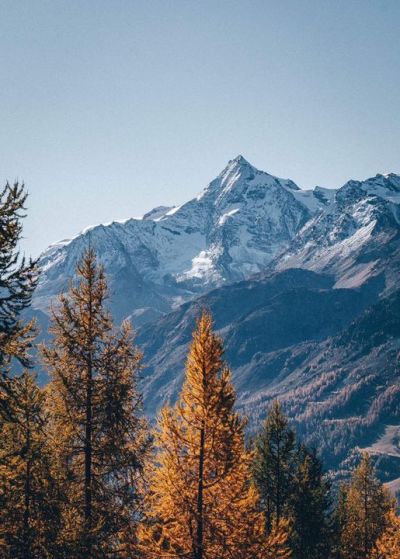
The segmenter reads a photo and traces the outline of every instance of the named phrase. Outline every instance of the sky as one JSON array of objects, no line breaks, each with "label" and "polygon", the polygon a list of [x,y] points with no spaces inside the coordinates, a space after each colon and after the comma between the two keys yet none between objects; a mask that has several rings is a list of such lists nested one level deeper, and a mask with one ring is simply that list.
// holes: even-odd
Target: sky
[{"label": "sky", "polygon": [[400,0],[183,0],[0,0],[0,181],[24,180],[29,196],[22,249],[35,257],[52,242],[74,236],[87,226],[140,215],[155,206],[181,204],[197,194],[239,153],[261,170],[295,181],[302,189],[316,186],[339,187],[350,178],[363,179],[381,172],[400,172]]}]

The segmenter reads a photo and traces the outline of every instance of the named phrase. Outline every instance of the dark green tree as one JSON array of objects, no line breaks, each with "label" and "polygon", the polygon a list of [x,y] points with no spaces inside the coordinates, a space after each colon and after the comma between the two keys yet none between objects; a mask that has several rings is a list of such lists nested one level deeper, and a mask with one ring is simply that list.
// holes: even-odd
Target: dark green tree
[{"label": "dark green tree", "polygon": [[295,459],[295,434],[288,424],[288,420],[283,412],[279,402],[275,400],[255,441],[255,454],[253,466],[253,478],[260,495],[262,509],[265,515],[266,529],[269,534],[275,520],[278,524],[282,517],[288,516],[291,495],[293,490]]},{"label": "dark green tree", "polygon": [[331,519],[331,536],[330,540],[331,548],[331,555],[333,559],[341,559],[342,555],[341,550],[341,536],[346,525],[347,521],[347,503],[349,487],[348,482],[342,482],[339,486],[335,501],[335,505]]},{"label": "dark green tree", "polygon": [[31,365],[29,354],[35,334],[33,321],[25,322],[21,319],[21,314],[30,304],[32,295],[37,282],[36,264],[32,261],[27,262],[25,258],[21,258],[17,248],[22,232],[22,221],[25,216],[25,204],[27,196],[23,186],[16,183],[12,186],[7,183],[0,193],[0,433],[2,429],[2,422],[10,419],[10,408],[9,404],[12,393],[13,384],[10,376],[11,362],[13,358],[27,368]]},{"label": "dark green tree", "polygon": [[290,513],[292,521],[292,528],[291,545],[295,559],[325,559],[328,555],[329,545],[329,511],[331,503],[330,494],[330,486],[323,473],[322,463],[319,459],[315,450],[309,450],[304,446],[300,444],[296,458],[296,468],[293,481],[293,490],[290,501]]},{"label": "dark green tree", "polygon": [[30,364],[27,352],[31,346],[31,335],[32,323],[26,324],[20,319],[21,312],[30,305],[33,292],[37,282],[37,276],[36,263],[31,260],[27,261],[20,254],[17,248],[22,232],[22,220],[25,216],[25,204],[27,196],[24,187],[17,182],[12,186],[7,183],[0,193],[0,366],[3,372],[13,356],[26,366]]}]

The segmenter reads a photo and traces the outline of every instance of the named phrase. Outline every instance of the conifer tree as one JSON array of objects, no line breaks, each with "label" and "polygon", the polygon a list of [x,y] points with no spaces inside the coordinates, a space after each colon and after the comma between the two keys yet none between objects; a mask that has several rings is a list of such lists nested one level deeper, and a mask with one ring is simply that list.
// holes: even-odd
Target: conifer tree
[{"label": "conifer tree", "polygon": [[340,554],[343,559],[368,559],[377,540],[385,530],[387,522],[387,515],[392,506],[392,502],[386,490],[375,476],[373,465],[368,455],[364,454],[360,464],[354,472],[348,487],[342,515],[343,523],[340,536]]},{"label": "conifer tree", "polygon": [[341,537],[347,522],[347,510],[348,482],[343,482],[339,484],[336,500],[336,505],[333,511],[331,522],[331,536],[330,540],[331,554],[333,559],[342,559],[341,546]]},{"label": "conifer tree", "polygon": [[0,193],[0,434],[2,429],[2,420],[7,421],[11,419],[9,415],[11,410],[9,406],[13,384],[10,375],[11,362],[13,358],[26,367],[31,365],[29,353],[34,337],[34,321],[25,323],[20,316],[23,310],[28,307],[37,281],[35,263],[20,257],[17,247],[22,231],[22,220],[25,216],[24,212],[27,195],[23,186],[16,183],[12,186],[7,183]]},{"label": "conifer tree", "polygon": [[155,442],[157,451],[149,476],[149,491],[146,504],[146,520],[143,524],[140,536],[140,547],[145,557],[160,557],[202,559],[252,559],[287,558],[289,554],[286,544],[288,533],[287,523],[283,521],[281,525],[273,529],[269,538],[265,536],[263,515],[257,510],[258,496],[255,487],[249,483],[250,457],[245,448],[243,434],[244,422],[234,410],[235,396],[230,373],[222,359],[223,351],[222,340],[213,332],[211,316],[205,311],[197,323],[186,366],[186,377],[177,405],[164,408],[159,419]]},{"label": "conifer tree", "polygon": [[136,387],[142,354],[133,346],[131,327],[125,322],[117,332],[113,327],[111,318],[106,309],[107,286],[103,269],[97,264],[94,252],[89,249],[77,267],[78,282],[70,287],[69,294],[60,296],[59,305],[53,312],[51,332],[54,336],[52,345],[41,349],[52,379],[48,389],[48,403],[52,418],[51,430],[62,483],[67,497],[63,512],[63,528],[64,556],[70,559],[124,558],[124,550],[134,536],[136,519],[139,509],[138,479],[141,473],[148,442],[144,421],[141,417],[141,398]]},{"label": "conifer tree", "polygon": [[395,511],[392,508],[387,515],[386,529],[377,540],[375,549],[372,555],[372,559],[396,559],[400,558],[400,517],[396,515]]},{"label": "conifer tree", "polygon": [[255,443],[255,455],[253,465],[253,477],[261,497],[261,506],[265,516],[265,523],[267,532],[269,532],[275,520],[278,524],[283,516],[288,516],[291,493],[292,495],[295,464],[295,435],[293,430],[289,427],[287,418],[284,414],[279,401],[274,401]]},{"label": "conifer tree", "polygon": [[310,451],[300,444],[296,459],[296,470],[293,481],[293,490],[290,500],[290,514],[293,526],[291,538],[291,547],[297,559],[324,559],[328,556],[329,542],[329,510],[331,502],[329,493],[330,487],[324,476],[321,462],[317,456],[315,450]]},{"label": "conifer tree", "polygon": [[22,231],[22,220],[25,216],[25,204],[27,196],[24,187],[17,182],[12,186],[7,183],[0,193],[0,366],[3,378],[7,373],[7,367],[12,357],[16,358],[25,366],[30,364],[28,351],[31,346],[33,323],[24,324],[20,319],[21,312],[29,306],[36,283],[36,264],[32,261],[27,262],[24,258],[20,258],[17,247]]},{"label": "conifer tree", "polygon": [[44,559],[52,556],[55,551],[59,520],[57,501],[57,489],[52,472],[52,460],[45,431],[47,419],[44,409],[44,393],[37,387],[34,376],[25,371],[21,377],[14,379],[12,399],[9,403],[12,410],[13,421],[4,422],[0,445],[0,556],[5,559]]}]

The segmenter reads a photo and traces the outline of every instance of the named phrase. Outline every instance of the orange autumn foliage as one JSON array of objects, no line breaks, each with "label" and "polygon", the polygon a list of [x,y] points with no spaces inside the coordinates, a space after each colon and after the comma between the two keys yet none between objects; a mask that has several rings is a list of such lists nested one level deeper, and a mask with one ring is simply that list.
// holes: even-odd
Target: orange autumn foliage
[{"label": "orange autumn foliage", "polygon": [[156,434],[156,454],[149,473],[149,491],[145,508],[147,513],[139,534],[142,553],[147,557],[160,557],[202,559],[230,558],[235,559],[285,559],[290,556],[286,543],[288,536],[288,526],[285,520],[273,529],[269,537],[265,536],[265,524],[263,515],[258,508],[258,493],[250,481],[250,453],[245,449],[244,438],[245,421],[234,411],[235,395],[230,372],[222,359],[223,351],[222,341],[213,331],[212,317],[205,311],[198,321],[186,365],[186,378],[178,401],[174,407],[165,407],[161,413]]},{"label": "orange autumn foliage", "polygon": [[373,554],[373,559],[400,559],[400,518],[392,509],[387,516],[387,527],[376,543],[376,548]]}]

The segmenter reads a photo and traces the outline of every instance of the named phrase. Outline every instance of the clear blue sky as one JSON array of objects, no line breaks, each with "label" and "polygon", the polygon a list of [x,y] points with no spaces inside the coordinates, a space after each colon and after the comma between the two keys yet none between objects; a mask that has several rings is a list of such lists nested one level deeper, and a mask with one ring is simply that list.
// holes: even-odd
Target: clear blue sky
[{"label": "clear blue sky", "polygon": [[271,173],[294,179],[301,187],[342,185],[348,178],[364,178],[380,172],[400,172],[400,0],[158,0],[0,0],[0,180],[24,179],[30,192],[29,217],[26,222],[24,248],[35,256],[52,241],[75,235],[86,225],[138,215],[156,205],[181,203],[193,196],[221,170],[228,160],[241,153],[253,164]]}]

